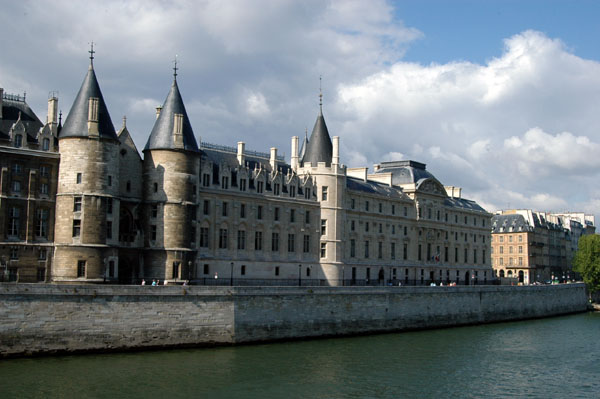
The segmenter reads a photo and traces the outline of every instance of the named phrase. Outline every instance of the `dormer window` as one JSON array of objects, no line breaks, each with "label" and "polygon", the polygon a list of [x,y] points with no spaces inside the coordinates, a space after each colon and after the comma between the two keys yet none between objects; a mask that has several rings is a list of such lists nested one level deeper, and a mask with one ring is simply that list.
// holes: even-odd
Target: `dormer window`
[{"label": "dormer window", "polygon": [[42,142],[42,150],[44,151],[48,151],[50,146],[50,140],[48,138],[44,138]]},{"label": "dormer window", "polygon": [[22,142],[23,136],[19,134],[17,135],[15,135],[15,140],[14,144],[15,148],[19,148],[22,147]]},{"label": "dormer window", "polygon": [[88,111],[88,121],[91,122],[98,122],[98,102],[99,104],[98,98],[91,97],[89,98]]}]

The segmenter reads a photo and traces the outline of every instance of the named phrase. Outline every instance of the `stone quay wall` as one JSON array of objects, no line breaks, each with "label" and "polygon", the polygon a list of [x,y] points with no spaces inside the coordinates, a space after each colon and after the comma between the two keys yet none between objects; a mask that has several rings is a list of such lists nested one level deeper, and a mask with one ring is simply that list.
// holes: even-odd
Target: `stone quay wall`
[{"label": "stone quay wall", "polygon": [[133,286],[20,284],[0,284],[0,357],[91,351],[132,350],[151,348],[218,345],[423,329],[544,317],[585,311],[587,303],[585,286],[581,284],[541,286],[382,287],[257,287]]}]

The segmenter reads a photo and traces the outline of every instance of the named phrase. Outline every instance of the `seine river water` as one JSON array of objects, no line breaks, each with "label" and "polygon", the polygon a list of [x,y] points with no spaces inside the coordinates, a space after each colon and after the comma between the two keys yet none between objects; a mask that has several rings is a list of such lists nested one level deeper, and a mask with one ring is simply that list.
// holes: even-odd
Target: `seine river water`
[{"label": "seine river water", "polygon": [[538,398],[600,398],[600,312],[529,321],[359,337],[205,349],[169,350],[137,353],[90,355],[0,360],[0,398],[26,397],[121,398],[179,397],[196,398],[497,398],[515,397]]}]

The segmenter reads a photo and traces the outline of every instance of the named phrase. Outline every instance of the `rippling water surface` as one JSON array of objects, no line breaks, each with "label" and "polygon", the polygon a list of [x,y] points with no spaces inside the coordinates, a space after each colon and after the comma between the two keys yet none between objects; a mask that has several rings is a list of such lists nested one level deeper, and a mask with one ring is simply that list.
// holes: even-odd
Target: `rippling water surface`
[{"label": "rippling water surface", "polygon": [[208,349],[172,350],[138,353],[68,356],[47,358],[0,360],[0,398],[25,397],[129,398],[136,397],[269,398],[496,398],[515,397],[538,398],[600,398],[600,313],[588,313],[562,317],[520,322],[372,336]]}]

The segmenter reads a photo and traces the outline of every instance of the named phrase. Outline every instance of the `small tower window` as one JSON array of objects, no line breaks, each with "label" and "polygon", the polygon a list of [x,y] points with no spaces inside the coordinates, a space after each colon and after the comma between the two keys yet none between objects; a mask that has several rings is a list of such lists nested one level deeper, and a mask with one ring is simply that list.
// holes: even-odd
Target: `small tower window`
[{"label": "small tower window", "polygon": [[77,173],[76,178],[76,184],[81,184],[82,182],[82,173],[78,172],[80,173]]},{"label": "small tower window", "polygon": [[155,193],[158,191],[158,184],[156,183],[153,184],[153,189]]},{"label": "small tower window", "polygon": [[131,182],[129,181],[127,181],[126,186],[126,191],[129,192],[131,191]]}]

